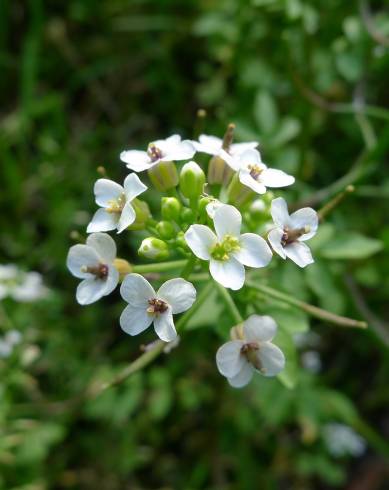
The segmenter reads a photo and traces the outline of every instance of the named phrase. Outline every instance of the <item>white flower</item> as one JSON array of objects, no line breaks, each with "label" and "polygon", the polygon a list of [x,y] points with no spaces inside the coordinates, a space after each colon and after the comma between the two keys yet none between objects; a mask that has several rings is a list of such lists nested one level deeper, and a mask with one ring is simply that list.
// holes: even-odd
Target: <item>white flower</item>
[{"label": "white flower", "polygon": [[97,180],[94,187],[94,191],[96,202],[101,207],[94,215],[87,228],[87,233],[103,231],[108,231],[116,229],[119,234],[136,220],[136,213],[131,203],[134,199],[146,190],[147,186],[142,183],[137,175],[133,173],[126,177],[123,187],[115,182],[107,179],[101,179]]},{"label": "white flower", "polygon": [[222,149],[221,156],[232,169],[238,172],[239,179],[242,184],[248,187],[258,194],[264,194],[267,187],[278,188],[288,186],[294,183],[295,179],[281,170],[269,168],[262,162],[260,154],[256,149],[249,149],[235,156],[231,156]]},{"label": "white flower", "polygon": [[44,285],[43,282],[42,275],[37,272],[28,272],[22,275],[22,279],[20,283],[14,286],[11,291],[10,294],[13,299],[20,302],[32,302],[43,298],[47,296],[49,291]]},{"label": "white flower", "polygon": [[86,245],[80,244],[75,245],[70,248],[67,259],[67,267],[74,276],[83,279],[77,288],[76,297],[77,301],[82,305],[90,304],[111,293],[115,288],[119,281],[119,273],[113,264],[116,257],[116,245],[114,241],[108,234],[102,233],[95,233],[87,237]]},{"label": "white flower", "polygon": [[293,213],[289,216],[287,205],[284,199],[280,197],[273,200],[271,204],[271,214],[276,227],[271,230],[268,235],[268,239],[274,251],[284,259],[288,257],[300,267],[304,267],[309,264],[314,262],[309,247],[303,242],[311,238],[316,234],[318,226],[318,214],[311,208],[303,208]]},{"label": "white flower", "polygon": [[366,449],[366,441],[350,427],[346,425],[337,423],[329,423],[324,427],[323,436],[325,443],[329,451],[333,456],[338,457],[350,455],[356,457],[361,456]]},{"label": "white flower", "polygon": [[189,282],[181,278],[177,278],[166,281],[156,292],[147,280],[142,276],[138,274],[130,274],[125,277],[120,289],[122,298],[129,303],[120,316],[120,324],[122,329],[128,334],[133,336],[145,331],[154,321],[154,328],[156,333],[160,339],[166,342],[170,342],[176,339],[177,335],[173,320],[173,314],[181,313],[189,309],[196,299],[196,291],[193,285]]},{"label": "white flower", "polygon": [[[196,151],[206,153],[215,156],[219,156],[222,149],[223,143],[223,139],[213,136],[203,134],[199,136],[199,142],[194,141],[192,142],[196,150]],[[233,155],[231,156],[237,155],[248,149],[253,149],[258,146],[258,142],[252,142],[231,144],[228,150],[228,154]]]},{"label": "white flower", "polygon": [[266,316],[252,315],[243,323],[242,334],[240,339],[227,342],[218,349],[216,356],[216,361],[219,372],[228,379],[231,386],[238,388],[242,387],[249,383],[255,370],[268,377],[274,376],[283,370],[285,363],[285,358],[283,352],[275,345],[271,341],[276,334],[277,326],[273,318]]},{"label": "white flower", "polygon": [[22,334],[18,331],[13,329],[7,332],[0,340],[0,358],[5,358],[10,356],[16,345],[20,343],[22,339]]},{"label": "white flower", "polygon": [[208,215],[211,219],[213,219],[215,215],[215,212],[221,207],[225,205],[224,203],[216,199],[212,199],[206,206],[206,211]]},{"label": "white flower", "polygon": [[121,152],[120,159],[127,164],[127,167],[136,172],[140,172],[151,168],[161,162],[177,161],[191,159],[196,151],[194,146],[191,141],[187,140],[182,141],[180,136],[175,134],[164,140],[158,140],[149,144],[147,151],[130,150]]},{"label": "white flower", "polygon": [[244,266],[258,268],[266,266],[271,261],[272,253],[264,238],[252,233],[240,234],[242,219],[240,212],[234,207],[230,205],[223,205],[216,210],[213,218],[216,235],[208,226],[195,224],[190,226],[184,236],[189,247],[195,255],[201,259],[210,261],[210,272],[213,278],[225,287],[237,290],[243,286],[245,278],[245,271]]}]

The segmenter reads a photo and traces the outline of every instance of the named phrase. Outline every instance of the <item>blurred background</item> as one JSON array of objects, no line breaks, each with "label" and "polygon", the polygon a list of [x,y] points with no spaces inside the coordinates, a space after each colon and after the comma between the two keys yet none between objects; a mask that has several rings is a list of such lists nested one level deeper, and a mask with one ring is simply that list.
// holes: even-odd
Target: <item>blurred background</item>
[{"label": "blurred background", "polygon": [[[389,145],[389,9],[386,1],[298,0],[0,0],[0,265],[15,264],[0,270],[0,278],[35,270],[26,292],[0,295],[0,488],[8,490],[83,489],[115,490],[158,489],[330,489],[367,490],[388,488],[389,426],[388,202],[389,184],[387,153]],[[295,339],[287,354],[294,362],[287,388],[276,380],[257,379],[245,390],[231,390],[215,368],[214,355],[227,331],[228,315],[216,301],[193,323],[178,348],[96,399],[79,400],[91,382],[109,377],[139,355],[139,343],[153,340],[152,332],[137,340],[124,335],[117,324],[123,304],[117,293],[85,308],[75,302],[76,281],[65,268],[66,255],[76,231],[83,235],[95,207],[93,193],[98,166],[105,165],[109,177],[120,182],[127,173],[117,155],[125,148],[143,149],[148,142],[177,132],[189,139],[199,130],[222,136],[228,122],[235,122],[237,140],[258,140],[264,161],[295,175],[298,183],[286,192],[289,202],[320,207],[350,183],[357,189],[330,214],[313,244],[316,263],[303,271],[290,262],[279,264],[267,280],[272,286],[338,314],[367,320],[369,330],[343,329],[307,317],[304,313],[263,298],[255,298],[263,312],[271,312],[281,327]],[[136,246],[129,233],[118,241],[130,259],[136,259]],[[196,115],[201,107],[208,115],[200,124]]]}]

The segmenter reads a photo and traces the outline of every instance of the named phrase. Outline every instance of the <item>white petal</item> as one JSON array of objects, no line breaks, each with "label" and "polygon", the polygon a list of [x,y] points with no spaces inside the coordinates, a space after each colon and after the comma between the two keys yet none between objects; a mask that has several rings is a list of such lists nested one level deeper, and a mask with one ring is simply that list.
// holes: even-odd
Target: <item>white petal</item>
[{"label": "white petal", "polygon": [[272,257],[272,252],[266,241],[261,237],[253,233],[246,233],[240,236],[240,241],[241,249],[232,255],[241,263],[246,266],[258,268],[267,266]]},{"label": "white petal", "polygon": [[100,179],[95,182],[94,188],[94,192],[97,204],[102,207],[109,207],[109,201],[116,200],[120,197],[124,190],[122,186],[111,180],[105,179]]},{"label": "white petal", "polygon": [[135,173],[130,173],[124,181],[124,190],[126,198],[126,201],[131,201],[142,193],[147,190],[148,187],[144,184],[143,184],[139,178]]},{"label": "white petal", "polygon": [[119,234],[123,231],[135,221],[136,217],[136,213],[133,207],[130,202],[127,202],[124,207],[121,213],[117,228]]},{"label": "white petal", "polygon": [[121,286],[120,291],[122,298],[130,304],[136,307],[142,307],[147,308],[148,304],[148,300],[156,297],[156,294],[153,288],[150,284],[144,277],[139,274],[131,273],[126,276]]},{"label": "white petal", "polygon": [[241,289],[244,284],[245,276],[245,270],[243,265],[232,257],[226,261],[220,261],[212,259],[210,261],[210,273],[215,280],[225,287],[230,289],[235,290]]},{"label": "white petal", "polygon": [[297,241],[292,243],[285,246],[284,249],[286,256],[296,263],[299,266],[303,268],[308,265],[314,262],[310,249],[305,243]]},{"label": "white petal", "polygon": [[243,169],[239,171],[239,179],[242,184],[248,187],[254,191],[255,192],[261,195],[266,193],[266,187],[262,182],[255,179],[251,176],[250,171],[246,169]]},{"label": "white petal", "polygon": [[137,335],[147,329],[151,324],[153,320],[153,316],[148,314],[145,308],[139,307],[135,307],[132,305],[128,305],[123,311],[120,317],[120,325],[123,331],[128,334],[132,336]]},{"label": "white petal", "polygon": [[166,281],[157,292],[157,297],[167,302],[171,306],[173,314],[177,314],[188,310],[194,302],[196,298],[196,290],[191,283],[181,278],[177,278]]},{"label": "white petal", "polygon": [[168,342],[174,341],[177,337],[177,333],[175,328],[171,309],[169,309],[154,318],[154,328],[156,333],[161,340]]},{"label": "white petal", "polygon": [[275,228],[271,230],[270,231],[268,235],[268,239],[274,251],[284,259],[286,259],[286,256],[284,248],[281,243],[281,240],[284,233],[283,229],[279,228]]},{"label": "white petal", "polygon": [[295,178],[293,176],[289,175],[282,171],[277,169],[267,168],[260,174],[260,178],[264,185],[268,187],[274,188],[278,188],[287,186],[291,185],[295,182]]},{"label": "white petal", "polygon": [[116,250],[117,252],[115,241],[108,234],[104,233],[95,233],[88,236],[86,244],[94,249],[102,260],[107,264],[111,264],[116,257]]},{"label": "white petal", "polygon": [[291,224],[293,228],[302,228],[305,226],[310,226],[310,231],[298,238],[302,241],[307,240],[311,238],[316,234],[318,227],[318,216],[315,210],[311,208],[303,208],[293,213],[290,217]]},{"label": "white petal", "polygon": [[238,155],[249,149],[255,149],[259,144],[258,142],[252,141],[254,142],[236,143],[231,145],[230,150],[231,155]]},{"label": "white petal", "polygon": [[239,340],[233,340],[235,341],[230,341],[222,345],[218,350],[216,354],[216,361],[217,367],[219,371],[223,376],[231,378],[237,375],[241,370],[243,366],[246,362],[246,358],[241,355],[241,349],[244,343],[243,341]]},{"label": "white petal", "polygon": [[230,155],[230,154],[223,149],[220,149],[216,155],[223,159],[226,164],[232,169],[237,172],[240,168],[240,162],[239,157]]},{"label": "white petal", "polygon": [[239,152],[239,156],[240,168],[247,168],[249,164],[250,165],[257,165],[261,168],[266,168],[261,159],[260,153],[255,149],[247,149],[240,153]]},{"label": "white petal", "polygon": [[79,304],[84,305],[90,304],[98,300],[105,295],[106,283],[105,281],[100,279],[94,278],[89,278],[84,280],[78,285],[76,293],[76,298]]},{"label": "white petal", "polygon": [[87,228],[87,233],[91,233],[103,231],[108,231],[116,229],[119,218],[119,213],[108,213],[105,209],[101,208],[97,210]]},{"label": "white petal", "polygon": [[282,228],[289,225],[290,220],[287,205],[285,200],[281,197],[273,199],[271,205],[271,213],[274,223],[278,226]]},{"label": "white petal", "polygon": [[180,144],[173,147],[168,149],[170,150],[163,156],[162,161],[167,161],[182,160],[191,159],[196,152],[196,150],[192,143],[188,140],[184,140]]},{"label": "white petal", "polygon": [[170,145],[178,145],[181,141],[181,136],[177,134],[174,134],[164,140],[159,140],[162,141],[163,141]]},{"label": "white petal", "polygon": [[217,236],[221,241],[225,235],[229,235],[233,237],[239,237],[242,219],[240,212],[233,206],[229,205],[224,205],[219,208],[215,213],[214,218],[214,224]]},{"label": "white petal", "polygon": [[244,322],[243,327],[244,337],[246,341],[253,342],[258,341],[260,342],[271,341],[275,335],[277,330],[277,325],[273,318],[269,316],[262,316],[253,314]]},{"label": "white petal", "polygon": [[194,142],[197,151],[206,153],[212,155],[216,155],[222,147],[222,139],[211,135],[203,134],[199,136],[199,143]]},{"label": "white petal", "polygon": [[126,163],[128,168],[129,168],[135,172],[140,172],[149,168],[152,162],[150,158],[146,152],[137,150],[130,150],[121,152],[120,157],[121,160]]},{"label": "white petal", "polygon": [[237,375],[231,378],[227,378],[229,383],[232,387],[239,388],[243,387],[248,384],[251,380],[254,373],[254,369],[252,365],[247,361],[246,361],[241,370]]},{"label": "white petal", "polygon": [[90,273],[84,272],[81,270],[84,266],[88,267],[89,266],[94,267],[98,265],[100,261],[98,255],[95,250],[88,246],[83,244],[78,244],[71,247],[68,253],[67,260],[67,266],[70,271],[75,277],[82,278],[91,278],[92,276]]},{"label": "white petal", "polygon": [[110,266],[108,272],[107,278],[105,279],[106,285],[104,295],[105,296],[111,293],[116,287],[119,282],[119,279],[120,275],[118,271],[114,266]]},{"label": "white petal", "polygon": [[217,238],[210,228],[204,225],[191,225],[185,234],[184,237],[188,246],[197,257],[203,260],[210,260],[210,249],[214,246],[217,241]]},{"label": "white petal", "polygon": [[223,203],[215,199],[214,199],[206,205],[206,209],[208,216],[212,219],[213,219],[216,211],[218,209],[225,204],[223,204]]},{"label": "white petal", "polygon": [[285,366],[285,357],[282,351],[275,345],[269,342],[265,342],[260,345],[260,348],[257,352],[257,356],[261,366],[261,374],[267,377],[275,376],[283,370]]}]

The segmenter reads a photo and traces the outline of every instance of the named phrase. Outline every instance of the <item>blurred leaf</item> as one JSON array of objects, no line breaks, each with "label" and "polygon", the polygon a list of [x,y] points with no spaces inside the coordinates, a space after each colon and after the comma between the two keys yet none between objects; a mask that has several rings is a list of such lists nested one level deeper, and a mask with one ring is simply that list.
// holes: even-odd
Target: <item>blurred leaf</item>
[{"label": "blurred leaf", "polygon": [[266,91],[259,91],[255,99],[254,106],[254,116],[259,129],[264,133],[268,134],[274,131],[278,122],[279,117],[277,108],[276,103],[274,99],[270,93]]},{"label": "blurred leaf", "polygon": [[320,255],[328,259],[363,259],[371,256],[383,249],[383,243],[379,240],[363,236],[355,232],[350,232],[346,234],[339,234],[333,239],[320,248]]}]

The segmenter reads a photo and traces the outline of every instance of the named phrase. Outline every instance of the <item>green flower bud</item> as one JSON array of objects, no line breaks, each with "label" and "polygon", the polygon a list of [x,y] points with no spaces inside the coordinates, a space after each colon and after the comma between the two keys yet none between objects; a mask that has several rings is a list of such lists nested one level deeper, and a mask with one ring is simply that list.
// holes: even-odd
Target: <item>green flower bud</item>
[{"label": "green flower bud", "polygon": [[229,202],[236,206],[243,205],[247,203],[252,197],[254,193],[251,189],[244,185],[240,182],[237,174],[235,174],[228,188],[227,194]]},{"label": "green flower bud", "polygon": [[181,221],[185,223],[193,223],[195,218],[193,211],[189,208],[183,208],[182,212],[181,213]]},{"label": "green flower bud", "polygon": [[208,215],[206,210],[206,206],[212,201],[212,198],[208,197],[204,197],[199,200],[199,206],[198,210],[200,219],[207,219]]},{"label": "green flower bud", "polygon": [[185,250],[188,250],[189,248],[184,237],[184,233],[183,231],[179,231],[176,238],[176,243],[178,247],[180,247]]},{"label": "green flower bud", "polygon": [[176,167],[173,162],[161,162],[148,170],[148,174],[151,181],[155,188],[161,192],[166,191],[175,187],[178,185],[178,176]]},{"label": "green flower bud", "polygon": [[173,197],[163,197],[161,201],[161,213],[164,220],[168,220],[179,221],[180,214],[181,212],[182,206],[180,202],[177,198]]},{"label": "green flower bud", "polygon": [[196,198],[200,196],[203,191],[203,189],[205,182],[205,175],[203,171],[197,163],[192,161],[185,164],[182,169],[180,175],[180,189],[183,195],[189,199]]},{"label": "green flower bud", "polygon": [[161,221],[157,223],[156,228],[160,236],[164,239],[171,239],[175,235],[175,231],[174,227],[170,221]]},{"label": "green flower bud", "polygon": [[134,222],[127,228],[130,230],[142,230],[146,228],[146,223],[149,219],[151,215],[150,210],[148,204],[144,201],[135,198],[131,203],[134,209],[136,214],[136,218]]},{"label": "green flower bud", "polygon": [[157,260],[163,260],[169,258],[169,252],[168,245],[164,241],[154,237],[149,237],[144,239],[141,244],[138,250],[138,254],[148,259]]},{"label": "green flower bud", "polygon": [[207,178],[209,184],[221,184],[228,185],[232,175],[233,175],[233,171],[225,162],[221,157],[217,156],[213,156],[209,162]]}]

